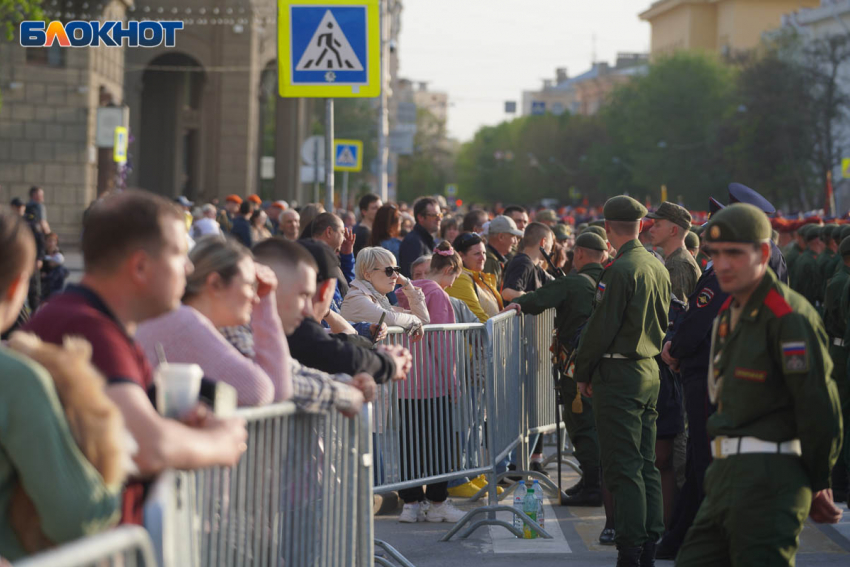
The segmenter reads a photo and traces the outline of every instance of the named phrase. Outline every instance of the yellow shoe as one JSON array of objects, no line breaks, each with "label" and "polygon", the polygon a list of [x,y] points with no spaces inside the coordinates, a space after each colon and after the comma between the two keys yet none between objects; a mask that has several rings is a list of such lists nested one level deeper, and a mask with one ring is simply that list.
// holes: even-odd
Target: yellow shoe
[{"label": "yellow shoe", "polygon": [[468,482],[464,484],[454,487],[448,489],[449,496],[459,498],[470,498],[474,496],[480,489],[476,485],[471,482]]},{"label": "yellow shoe", "polygon": [[[488,487],[488,482],[486,476],[483,474],[469,482],[472,484],[475,484],[479,489]],[[504,488],[497,486],[497,494],[501,494],[504,492]]]}]

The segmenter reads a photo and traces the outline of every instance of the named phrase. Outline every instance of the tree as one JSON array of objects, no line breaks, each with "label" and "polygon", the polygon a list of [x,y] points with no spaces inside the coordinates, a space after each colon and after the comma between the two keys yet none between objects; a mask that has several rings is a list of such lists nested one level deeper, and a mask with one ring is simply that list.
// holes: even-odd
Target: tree
[{"label": "tree", "polygon": [[42,4],[42,0],[0,0],[0,27],[5,33],[6,39],[11,42],[21,22],[25,20],[41,20],[45,18],[41,8]]},{"label": "tree", "polygon": [[421,107],[417,111],[417,131],[414,137],[414,152],[410,155],[401,155],[398,159],[398,199],[412,201],[418,197],[443,192],[443,187],[453,179],[454,156],[450,143],[447,138],[445,121],[437,118],[434,114]]}]

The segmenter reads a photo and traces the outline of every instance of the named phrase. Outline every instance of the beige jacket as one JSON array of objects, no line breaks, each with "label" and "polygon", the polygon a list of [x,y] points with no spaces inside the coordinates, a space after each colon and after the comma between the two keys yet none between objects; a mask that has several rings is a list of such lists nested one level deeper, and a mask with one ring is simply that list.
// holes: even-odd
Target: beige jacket
[{"label": "beige jacket", "polygon": [[350,290],[346,295],[339,312],[349,322],[359,322],[378,323],[383,313],[387,315],[383,321],[389,326],[399,326],[409,331],[412,327],[429,324],[430,320],[424,294],[420,289],[409,284],[401,289],[408,300],[411,310],[406,310],[397,306],[392,306],[386,296],[381,294],[368,282],[356,278],[350,285]]}]

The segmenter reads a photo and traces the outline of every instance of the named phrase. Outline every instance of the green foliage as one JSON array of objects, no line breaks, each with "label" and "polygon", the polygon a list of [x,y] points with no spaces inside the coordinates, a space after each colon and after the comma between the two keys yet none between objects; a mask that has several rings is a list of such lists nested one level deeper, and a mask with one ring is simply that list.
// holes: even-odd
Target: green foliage
[{"label": "green foliage", "polygon": [[11,41],[15,34],[21,21],[26,20],[42,20],[44,17],[41,7],[43,2],[40,0],[0,0],[0,29],[5,35],[6,40]]},{"label": "green foliage", "polygon": [[446,123],[425,109],[419,108],[417,112],[417,131],[414,137],[414,152],[410,155],[398,156],[398,200],[411,202],[421,196],[442,193],[446,184],[453,181],[452,150],[446,137]]}]

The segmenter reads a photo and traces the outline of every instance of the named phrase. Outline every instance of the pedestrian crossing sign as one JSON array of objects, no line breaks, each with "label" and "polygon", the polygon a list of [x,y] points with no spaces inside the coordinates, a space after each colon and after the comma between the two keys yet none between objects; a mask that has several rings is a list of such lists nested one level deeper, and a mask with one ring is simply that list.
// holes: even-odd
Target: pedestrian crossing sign
[{"label": "pedestrian crossing sign", "polygon": [[278,52],[279,92],[281,97],[321,97],[331,98],[354,97],[376,97],[381,93],[380,59],[379,0],[278,0]]},{"label": "pedestrian crossing sign", "polygon": [[843,158],[841,166],[842,174],[842,178],[850,178],[850,158]]},{"label": "pedestrian crossing sign", "polygon": [[350,140],[336,139],[334,142],[334,157],[335,155],[334,168],[335,171],[342,171],[357,172],[362,170],[363,146],[362,141],[356,140]]}]

